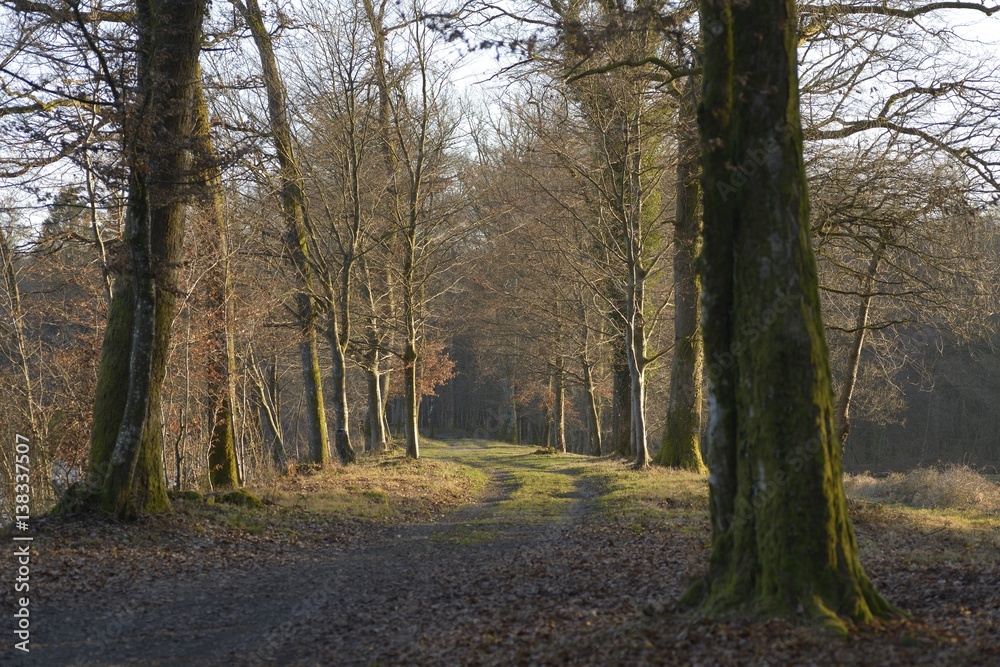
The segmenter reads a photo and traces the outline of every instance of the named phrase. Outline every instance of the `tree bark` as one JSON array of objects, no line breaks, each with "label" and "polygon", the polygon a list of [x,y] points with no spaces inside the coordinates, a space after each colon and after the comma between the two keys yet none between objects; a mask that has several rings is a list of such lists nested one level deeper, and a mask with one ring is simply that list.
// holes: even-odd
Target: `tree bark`
[{"label": "tree bark", "polygon": [[610,448],[615,454],[625,457],[631,457],[634,451],[633,442],[631,390],[631,374],[628,361],[627,343],[623,323],[621,332],[616,331],[612,341],[612,351],[611,358],[613,385],[612,390],[611,439]]},{"label": "tree bark", "polygon": [[672,363],[670,391],[666,421],[660,449],[655,460],[658,464],[701,472],[705,470],[700,450],[703,368],[704,355],[700,319],[700,303],[701,285],[696,266],[701,249],[701,219],[698,209],[700,191],[698,183],[698,147],[693,82],[689,79],[681,93],[677,134],[678,150],[673,269],[675,302],[674,335],[674,354]]},{"label": "tree bark", "polygon": [[300,352],[308,422],[311,462],[325,466],[329,461],[330,454],[317,340],[316,308],[306,229],[307,211],[300,166],[294,150],[284,87],[278,68],[271,37],[266,28],[257,0],[231,0],[249,27],[255,43],[261,63],[264,86],[267,97],[269,125],[280,168],[283,213],[287,230],[286,239],[294,266],[303,282],[303,289],[295,297],[298,317],[302,333]]},{"label": "tree bark", "polygon": [[384,428],[384,408],[380,386],[379,360],[377,353],[369,355],[366,370],[368,394],[368,401],[366,418],[369,441],[368,450],[375,453],[384,452],[387,446],[386,432]]},{"label": "tree bark", "polygon": [[388,415],[389,397],[389,385],[391,377],[391,372],[388,369],[379,375],[379,390],[381,395],[382,413],[382,424],[386,437],[387,444],[392,437],[390,428]]},{"label": "tree bark", "polygon": [[333,360],[331,378],[332,382],[335,441],[335,447],[341,463],[345,465],[354,462],[356,458],[356,454],[350,443],[349,424],[349,409],[347,397],[347,362],[344,337],[340,332],[335,320],[336,316],[332,311],[329,317],[331,321],[327,328],[328,340]]},{"label": "tree bark", "polygon": [[419,408],[417,381],[417,354],[415,340],[408,338],[405,345],[403,361],[404,365],[404,402],[405,408],[403,416],[406,452],[407,457],[415,459],[419,457],[418,406]]},{"label": "tree bark", "polygon": [[[201,42],[201,25],[206,6],[204,0],[142,0],[137,3],[136,16],[138,64],[137,116],[128,120],[126,134],[130,149],[129,195],[125,233],[131,261],[131,275],[122,278],[129,286],[114,292],[100,370],[109,376],[99,379],[99,390],[96,398],[91,470],[107,469],[100,495],[103,508],[121,518],[131,518],[142,512],[164,511],[169,508],[162,466],[161,392],[169,351],[170,329],[175,309],[179,266],[181,262],[186,206],[183,186],[190,178],[190,153],[194,123],[194,95],[200,84],[197,65]],[[124,402],[124,408],[104,402],[110,399]],[[121,382],[119,388],[108,387],[108,382]],[[129,313],[127,298],[135,299]],[[100,459],[110,451],[110,459]]]},{"label": "tree bark", "polygon": [[816,264],[810,241],[796,69],[796,20],[793,0],[760,0],[752,4],[727,0],[701,0],[701,20],[704,44],[703,93],[699,114],[702,143],[705,240],[703,270],[704,336],[709,363],[710,419],[708,446],[712,547],[707,575],[687,596],[714,610],[737,608],[757,613],[800,616],[803,611],[844,632],[844,617],[862,623],[894,611],[874,589],[862,569],[842,487],[840,450],[837,442],[826,339],[821,318]]},{"label": "tree bark", "polygon": [[235,422],[233,412],[235,401],[234,379],[236,371],[235,349],[232,332],[234,319],[228,243],[220,168],[211,135],[209,110],[203,89],[200,85],[195,94],[195,133],[197,160],[204,190],[200,206],[206,218],[206,238],[204,244],[208,257],[218,261],[203,279],[212,325],[212,349],[208,392],[214,405],[212,430],[208,458],[211,484],[214,489],[236,488],[240,483],[235,441]]},{"label": "tree bark", "polygon": [[588,453],[598,456],[602,456],[602,438],[597,391],[594,381],[592,367],[585,353],[581,357],[581,363],[588,403]]}]

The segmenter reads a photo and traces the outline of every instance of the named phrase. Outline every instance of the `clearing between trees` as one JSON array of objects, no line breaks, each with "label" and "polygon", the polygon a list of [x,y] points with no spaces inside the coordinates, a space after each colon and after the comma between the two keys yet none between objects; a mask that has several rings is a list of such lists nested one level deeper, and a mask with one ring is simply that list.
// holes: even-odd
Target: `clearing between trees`
[{"label": "clearing between trees", "polygon": [[[420,461],[396,453],[363,459],[355,466],[292,475],[259,492],[263,507],[246,494],[224,496],[176,495],[173,514],[124,525],[97,514],[41,518],[33,545],[31,651],[18,665],[464,665],[851,664],[1000,665],[1000,517],[995,510],[931,510],[859,500],[849,503],[866,570],[888,600],[913,614],[910,619],[851,630],[845,641],[817,628],[768,618],[703,618],[679,605],[680,597],[703,572],[710,541],[706,478],[701,475],[658,468],[637,472],[621,459],[587,457],[482,441],[429,442]],[[6,632],[0,647],[10,656],[12,632]],[[12,589],[3,587],[3,605],[11,604]],[[12,563],[10,550],[4,550],[5,572]]]}]

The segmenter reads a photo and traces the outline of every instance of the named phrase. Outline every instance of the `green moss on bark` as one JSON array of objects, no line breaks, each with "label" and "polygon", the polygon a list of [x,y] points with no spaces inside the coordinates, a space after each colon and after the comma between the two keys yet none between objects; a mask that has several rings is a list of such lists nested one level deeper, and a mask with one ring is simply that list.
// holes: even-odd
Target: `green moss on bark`
[{"label": "green moss on bark", "polygon": [[94,402],[88,474],[88,485],[100,488],[107,473],[120,426],[125,405],[129,374],[129,354],[131,349],[132,317],[135,302],[134,286],[130,277],[122,276],[115,281],[102,347]]},{"label": "green moss on bark", "polygon": [[874,589],[861,568],[856,540],[846,511],[825,334],[820,314],[817,269],[809,239],[808,212],[797,96],[794,4],[787,0],[766,0],[746,5],[724,0],[702,0],[702,23],[715,29],[705,51],[703,102],[698,116],[702,134],[705,225],[704,282],[706,352],[709,365],[711,413],[708,440],[713,541],[707,577],[686,596],[713,611],[732,610],[797,617],[805,612],[841,632],[851,623],[864,623],[896,612]]}]

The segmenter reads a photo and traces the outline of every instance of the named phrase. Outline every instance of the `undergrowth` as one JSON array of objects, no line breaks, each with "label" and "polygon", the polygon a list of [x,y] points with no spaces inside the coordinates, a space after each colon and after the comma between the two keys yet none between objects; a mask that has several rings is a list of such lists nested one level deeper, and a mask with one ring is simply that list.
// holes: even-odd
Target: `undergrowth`
[{"label": "undergrowth", "polygon": [[849,497],[870,501],[896,503],[924,509],[977,511],[985,513],[1000,512],[1000,487],[966,465],[948,465],[940,468],[918,468],[905,473],[893,473],[883,478],[876,478],[866,473],[845,476],[844,485]]}]

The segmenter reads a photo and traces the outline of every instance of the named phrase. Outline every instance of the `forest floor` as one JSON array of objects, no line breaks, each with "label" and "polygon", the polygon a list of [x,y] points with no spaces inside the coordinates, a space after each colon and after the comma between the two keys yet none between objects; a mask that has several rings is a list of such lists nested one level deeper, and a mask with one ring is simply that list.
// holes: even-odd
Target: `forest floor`
[{"label": "forest floor", "polygon": [[[880,591],[912,617],[851,631],[845,640],[796,622],[772,619],[704,618],[676,602],[706,564],[709,536],[705,477],[661,469],[634,473],[623,461],[544,453],[535,449],[475,441],[428,443],[419,462],[394,454],[364,459],[360,465],[281,479],[259,493],[266,503],[258,508],[177,496],[172,514],[126,526],[97,515],[49,517],[37,520],[32,552],[30,654],[15,651],[10,612],[0,636],[0,663],[33,665],[364,665],[1000,665],[1000,516],[933,511],[855,501],[850,505],[866,569]],[[11,581],[0,586],[0,609],[14,610],[12,541],[6,539],[0,569]]]}]

